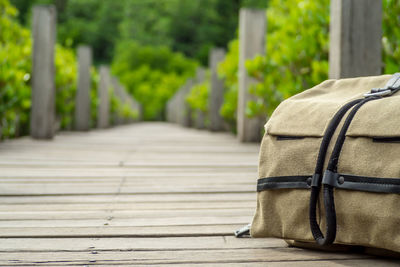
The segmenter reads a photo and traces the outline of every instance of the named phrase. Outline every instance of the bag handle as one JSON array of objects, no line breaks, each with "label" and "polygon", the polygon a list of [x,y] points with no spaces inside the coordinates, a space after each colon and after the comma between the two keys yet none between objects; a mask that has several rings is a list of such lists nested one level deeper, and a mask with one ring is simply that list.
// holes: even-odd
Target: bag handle
[{"label": "bag handle", "polygon": [[316,166],[314,174],[312,178],[311,188],[311,192],[309,208],[309,215],[310,227],[314,238],[319,245],[324,245],[331,242],[332,236],[334,237],[336,233],[331,233],[330,229],[337,229],[331,225],[327,225],[327,238],[324,237],[317,222],[316,209],[317,204],[321,185],[322,175],[323,168],[328,147],[333,136],[339,124],[346,113],[350,109],[354,106],[362,101],[364,99],[356,99],[342,106],[339,110],[334,116],[330,122],[322,140],[319,152]]},{"label": "bag handle", "polygon": [[[336,180],[341,179],[337,173],[337,167],[338,161],[346,136],[347,131],[357,111],[367,102],[381,98],[382,97],[376,95],[362,99],[353,105],[354,107],[348,115],[340,132],[331,155],[327,169],[324,174],[322,180],[324,196],[324,205],[326,216],[327,229],[325,238],[316,219],[316,205],[317,205],[320,186],[320,181],[312,183],[318,186],[312,186],[310,201],[309,217],[311,230],[314,238],[318,244],[323,245],[333,244],[336,236],[336,214],[335,210],[333,190]],[[317,163],[316,171],[320,171],[323,166],[323,160],[321,160],[322,166]],[[349,105],[346,111],[353,107]],[[316,178],[320,179],[320,175]],[[337,124],[335,128],[336,129],[338,124]],[[321,145],[320,152],[322,147]]]}]

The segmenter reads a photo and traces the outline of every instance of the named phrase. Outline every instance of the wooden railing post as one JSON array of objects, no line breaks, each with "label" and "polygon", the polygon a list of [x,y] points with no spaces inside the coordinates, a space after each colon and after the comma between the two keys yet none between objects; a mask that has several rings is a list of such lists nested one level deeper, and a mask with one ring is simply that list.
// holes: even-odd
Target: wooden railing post
[{"label": "wooden railing post", "polygon": [[[117,77],[113,76],[112,75],[111,80],[112,87],[116,96],[119,100],[122,105],[126,105],[125,104],[124,96],[122,91],[121,86]],[[125,123],[125,122],[124,118],[119,115],[121,114],[114,114],[114,121],[117,125],[121,125]]]},{"label": "wooden railing post", "polygon": [[188,80],[184,88],[182,95],[183,105],[182,104],[183,110],[183,118],[182,125],[186,127],[190,127],[193,126],[192,117],[192,110],[188,103],[187,104],[186,98],[190,92],[190,90],[194,84],[194,83],[193,79],[188,79]]},{"label": "wooden railing post", "polygon": [[30,124],[30,131],[31,137],[39,139],[52,139],[55,133],[55,81],[54,50],[56,35],[56,10],[54,6],[35,6],[33,9],[33,55],[32,78],[32,102]]},{"label": "wooden railing post", "polygon": [[217,66],[218,68],[218,63],[222,61],[225,57],[225,50],[221,48],[215,48],[210,51],[209,58],[209,64],[211,72],[211,77],[209,99],[209,118],[210,122],[209,129],[212,131],[220,131],[224,130],[224,121],[220,113],[220,109],[223,103],[224,97],[224,81],[218,77]]},{"label": "wooden railing post", "polygon": [[382,26],[382,0],[331,0],[330,23],[330,42],[329,65],[329,77],[333,79],[362,76],[377,75],[381,74],[382,65],[381,50]]},{"label": "wooden railing post", "polygon": [[98,93],[99,101],[98,105],[97,122],[97,127],[100,128],[105,128],[109,127],[110,119],[110,105],[109,90],[111,86],[111,80],[109,67],[105,66],[100,66],[100,81],[98,89]]},{"label": "wooden railing post", "polygon": [[[139,103],[133,98],[133,96],[128,93],[124,85],[122,85],[118,78],[115,78],[116,80],[118,95],[122,103],[125,104],[129,105],[129,107],[133,110],[138,112],[138,116],[139,116],[137,119],[134,120],[139,120],[140,116],[140,107]],[[123,121],[127,123],[135,121],[131,118],[127,119],[128,120],[123,119]]]},{"label": "wooden railing post", "polygon": [[[202,110],[198,109],[197,111],[196,109],[196,116],[195,127],[198,129],[204,129],[205,127],[205,115],[206,115]],[[198,67],[196,71],[196,84],[200,84],[204,82],[206,77],[206,70],[202,67]]]},{"label": "wooden railing post", "polygon": [[168,122],[178,123],[179,121],[179,108],[180,110],[179,103],[181,94],[181,90],[182,92],[184,86],[181,86],[169,100],[167,103],[166,110],[166,117]]},{"label": "wooden railing post", "polygon": [[191,109],[189,105],[186,101],[186,98],[189,93],[191,88],[193,85],[193,79],[188,79],[186,82],[177,93],[176,108],[175,106],[176,112],[175,110],[176,118],[177,123],[181,125],[186,127],[190,127],[192,125],[191,114]]},{"label": "wooden railing post", "polygon": [[174,110],[176,95],[175,93],[168,101],[166,105],[166,120],[169,122],[175,122]]},{"label": "wooden railing post", "polygon": [[92,52],[90,46],[78,46],[78,83],[76,96],[75,119],[75,129],[79,131],[86,131],[90,129],[90,107],[91,103],[90,99],[91,77],[90,69],[92,62]]},{"label": "wooden railing post", "polygon": [[247,9],[245,8],[240,10],[239,23],[239,86],[238,102],[237,127],[238,139],[242,142],[255,142],[261,140],[261,131],[263,122],[258,118],[249,118],[246,114],[246,110],[247,102],[256,98],[249,93],[249,87],[257,81],[248,75],[245,65],[246,60],[254,58],[258,54],[262,55],[265,54],[266,24],[266,10]]}]

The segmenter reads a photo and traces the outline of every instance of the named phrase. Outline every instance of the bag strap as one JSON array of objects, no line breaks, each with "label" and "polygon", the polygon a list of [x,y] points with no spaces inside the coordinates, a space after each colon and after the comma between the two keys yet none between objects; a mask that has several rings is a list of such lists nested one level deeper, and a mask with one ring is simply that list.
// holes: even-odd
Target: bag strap
[{"label": "bag strap", "polygon": [[[316,220],[316,205],[318,201],[318,193],[310,198],[310,225],[314,238],[318,244],[323,245],[333,244],[336,236],[336,216],[333,191],[335,178],[336,180],[340,178],[337,172],[337,167],[338,161],[345,139],[347,131],[355,115],[361,107],[368,102],[373,100],[380,99],[382,96],[375,95],[365,98],[356,104],[347,117],[337,139],[332,153],[329,162],[327,169],[324,174],[322,180],[324,196],[324,205],[326,216],[326,223],[327,227],[326,232],[326,236],[324,237]],[[315,192],[314,187],[311,192]]]},{"label": "bag strap", "polygon": [[[351,108],[362,101],[364,99],[356,99],[342,106],[339,110],[334,116],[330,122],[322,140],[320,148],[318,155],[317,162],[314,174],[312,177],[311,190],[310,202],[309,207],[309,215],[310,227],[314,238],[319,245],[324,245],[331,241],[325,238],[321,231],[317,222],[316,209],[317,204],[322,180],[322,173],[326,155],[328,147],[335,131],[340,123],[342,119],[347,112]],[[327,236],[333,236],[328,230],[332,229],[332,227],[327,227]]]}]

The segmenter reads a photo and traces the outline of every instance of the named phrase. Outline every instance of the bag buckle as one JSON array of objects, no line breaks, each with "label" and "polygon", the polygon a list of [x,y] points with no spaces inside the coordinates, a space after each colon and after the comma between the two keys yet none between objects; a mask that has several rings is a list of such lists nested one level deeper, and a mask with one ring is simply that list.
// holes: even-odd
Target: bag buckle
[{"label": "bag buckle", "polygon": [[239,238],[241,237],[250,235],[250,232],[251,224],[249,224],[239,229],[234,232],[235,236],[235,237]]},{"label": "bag buckle", "polygon": [[377,96],[389,96],[400,90],[400,73],[394,73],[391,78],[386,84],[383,88],[374,88],[369,92],[365,94],[364,93],[364,97]]}]

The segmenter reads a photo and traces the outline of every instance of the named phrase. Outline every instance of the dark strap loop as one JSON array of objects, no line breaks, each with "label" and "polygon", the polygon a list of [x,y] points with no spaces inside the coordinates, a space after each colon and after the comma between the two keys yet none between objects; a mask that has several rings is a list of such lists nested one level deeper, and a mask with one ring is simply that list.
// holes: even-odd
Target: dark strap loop
[{"label": "dark strap loop", "polygon": [[[324,184],[324,205],[326,216],[326,235],[324,236],[317,221],[316,214],[316,206],[318,201],[319,191],[320,187],[313,187],[311,192],[310,203],[309,217],[311,230],[315,240],[321,245],[328,245],[334,242],[336,235],[336,216],[333,191],[333,179],[336,179],[336,174],[338,159],[344,143],[346,133],[355,115],[361,106],[370,101],[378,99],[381,97],[367,97],[361,101],[357,102],[347,117],[337,139],[326,171],[323,178]],[[324,160],[321,159],[322,166],[318,166],[319,160],[317,164],[316,171],[322,170]],[[323,149],[321,144],[320,152]],[[325,154],[320,156],[325,158]],[[328,146],[329,143],[324,145]],[[337,128],[338,122],[335,128]]]},{"label": "dark strap loop", "polygon": [[342,119],[348,110],[352,108],[355,105],[361,102],[364,99],[358,99],[350,102],[341,107],[339,110],[334,116],[330,122],[322,140],[319,152],[316,166],[315,173],[312,178],[312,185],[309,208],[309,215],[310,227],[314,238],[318,244],[323,245],[328,244],[330,241],[332,244],[331,238],[335,236],[336,233],[332,233],[330,229],[337,229],[331,225],[327,225],[327,238],[324,237],[317,222],[316,208],[318,201],[321,184],[323,168],[328,147],[333,135]]}]

